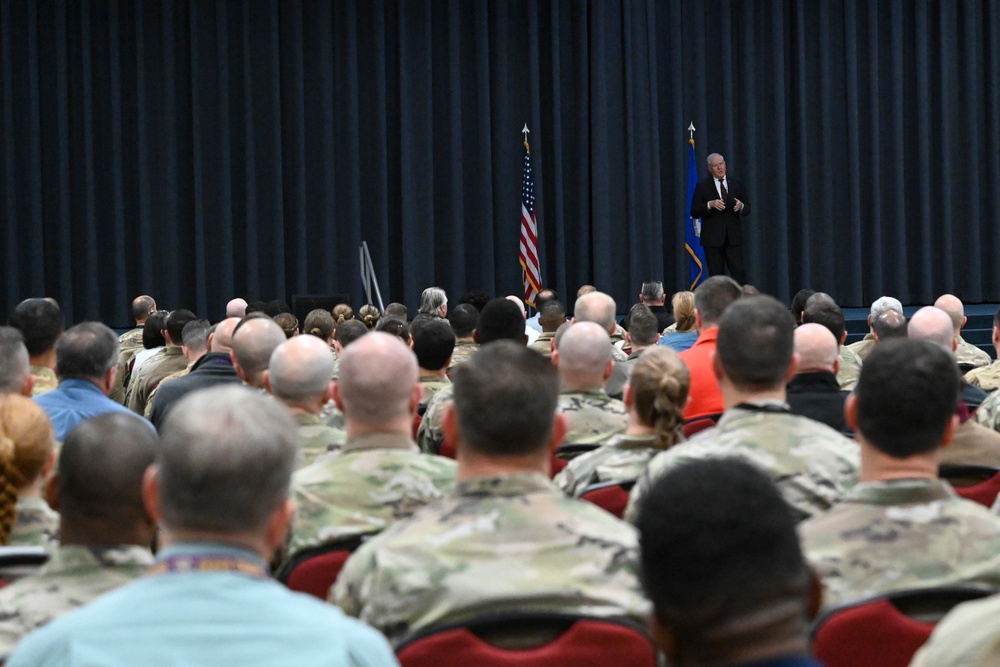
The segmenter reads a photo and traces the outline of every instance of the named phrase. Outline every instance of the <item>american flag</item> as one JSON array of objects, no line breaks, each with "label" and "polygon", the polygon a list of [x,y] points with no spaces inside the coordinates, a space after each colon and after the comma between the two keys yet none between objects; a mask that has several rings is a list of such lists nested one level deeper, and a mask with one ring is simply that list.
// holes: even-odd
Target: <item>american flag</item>
[{"label": "american flag", "polygon": [[533,176],[531,168],[529,144],[525,138],[524,144],[525,150],[523,168],[519,261],[523,270],[524,282],[524,301],[534,308],[534,301],[537,294],[541,289],[540,263],[538,257],[537,227],[535,214]]}]

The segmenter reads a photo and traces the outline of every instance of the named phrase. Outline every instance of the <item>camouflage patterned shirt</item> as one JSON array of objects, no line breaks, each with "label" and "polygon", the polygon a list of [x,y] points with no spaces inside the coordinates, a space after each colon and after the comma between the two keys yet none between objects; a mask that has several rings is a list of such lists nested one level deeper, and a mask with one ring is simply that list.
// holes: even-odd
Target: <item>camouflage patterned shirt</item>
[{"label": "camouflage patterned shirt", "polygon": [[397,520],[407,517],[426,504],[440,499],[454,484],[456,465],[452,459],[421,453],[409,438],[391,434],[373,434],[348,440],[341,450],[322,457],[310,466],[299,470],[292,477],[292,495],[297,505],[289,551],[289,555],[332,541],[379,532]]},{"label": "camouflage patterned shirt", "polygon": [[479,348],[479,344],[469,340],[459,340],[456,343],[448,370],[449,373],[458,365],[468,360]]},{"label": "camouflage patterned shirt", "polygon": [[564,389],[560,391],[557,407],[567,418],[569,427],[562,443],[586,444],[603,443],[613,436],[624,432],[627,426],[628,414],[623,402],[608,396],[604,389],[597,387],[579,389]]},{"label": "camouflage patterned shirt", "polygon": [[827,511],[858,481],[859,449],[857,444],[824,424],[787,412],[787,405],[770,401],[736,406],[726,411],[715,427],[700,432],[686,442],[675,446],[653,458],[631,492],[625,518],[632,523],[636,521],[642,497],[655,477],[689,459],[740,457],[756,465],[774,480],[799,522]]},{"label": "camouflage patterned shirt", "polygon": [[44,366],[30,365],[30,372],[34,379],[34,385],[32,391],[32,396],[37,396],[53,390],[57,388],[59,382],[56,373],[50,368]]},{"label": "camouflage patterned shirt", "polygon": [[1000,596],[994,595],[987,598],[964,603],[953,609],[935,627],[930,639],[918,651],[910,664],[911,667],[994,667],[1000,663],[1000,642],[996,641],[1000,633]]},{"label": "camouflage patterned shirt", "polygon": [[535,341],[528,346],[529,348],[538,352],[547,358],[551,358],[552,351],[551,348],[552,341],[555,335],[553,332],[541,332]]},{"label": "camouflage patterned shirt", "polygon": [[967,367],[981,368],[990,364],[992,360],[989,354],[982,350],[978,347],[967,342],[960,335],[956,337],[957,346],[955,350],[955,357],[957,362],[960,366]]},{"label": "camouflage patterned shirt", "polygon": [[863,362],[871,352],[874,349],[875,343],[874,335],[870,332],[863,337],[863,339],[847,346],[846,347],[857,355]]},{"label": "camouflage patterned shirt", "polygon": [[87,603],[108,591],[126,584],[141,576],[155,560],[148,548],[136,546],[90,547],[89,546],[59,546],[51,555],[50,559],[37,574],[22,579],[0,590],[0,658],[10,653],[23,636],[54,619]]},{"label": "camouflage patterned shirt", "polygon": [[902,479],[858,484],[829,513],[802,524],[800,530],[805,555],[816,569],[824,585],[824,608],[896,590],[964,584],[1000,588],[1000,519],[978,504],[958,497],[945,482],[935,479]]},{"label": "camouflage patterned shirt", "polygon": [[334,429],[345,430],[345,423],[343,414],[337,407],[334,401],[330,400],[324,405],[320,415],[321,419],[329,426]]},{"label": "camouflage patterned shirt", "polygon": [[857,382],[860,375],[863,362],[859,356],[847,346],[840,346],[839,351],[840,368],[837,374],[837,380],[841,390],[849,391],[853,389]]},{"label": "camouflage patterned shirt", "polygon": [[417,443],[422,452],[437,453],[441,442],[444,438],[443,425],[443,417],[446,409],[454,403],[454,384],[449,384],[438,391],[428,405],[423,417],[417,433]]},{"label": "camouflage patterned shirt", "polygon": [[635,480],[640,476],[651,459],[663,450],[653,446],[654,436],[632,436],[623,434],[612,437],[603,445],[597,449],[573,458],[563,470],[553,480],[568,496],[578,496],[587,486],[602,482]]},{"label": "camouflage patterned shirt", "polygon": [[118,339],[120,350],[135,350],[143,348],[143,341],[142,336],[144,328],[143,326],[137,326],[137,327],[120,335]]},{"label": "camouflage patterned shirt", "polygon": [[979,367],[969,371],[965,375],[965,380],[970,384],[980,388],[988,392],[993,392],[1000,388],[1000,359],[988,365]]},{"label": "camouflage patterned shirt", "polygon": [[985,427],[1000,432],[1000,391],[996,391],[989,394],[985,400],[978,407],[973,414],[975,421]]},{"label": "camouflage patterned shirt", "polygon": [[594,505],[565,497],[547,478],[537,472],[474,478],[458,483],[447,499],[429,506],[361,546],[347,562],[330,596],[343,610],[382,631],[396,646],[413,632],[435,623],[461,621],[477,614],[522,611],[578,613],[606,617],[626,617],[642,623],[649,609],[638,582],[638,543],[636,530]]},{"label": "camouflage patterned shirt", "polygon": [[183,355],[182,346],[167,346],[161,350],[147,361],[138,372],[134,372],[126,392],[126,406],[133,411],[140,415],[144,415],[147,402],[151,393],[164,378],[187,367],[187,360]]},{"label": "camouflage patterned shirt", "polygon": [[446,376],[441,376],[428,374],[418,376],[418,382],[422,385],[423,391],[419,405],[418,410],[421,414],[426,413],[427,407],[435,394],[445,387],[451,384],[451,380]]},{"label": "camouflage patterned shirt", "polygon": [[322,416],[308,413],[297,413],[293,415],[299,427],[299,433],[301,440],[301,455],[298,468],[304,468],[329,452],[339,450],[346,441],[346,435],[343,429],[336,429],[328,425]]},{"label": "camouflage patterned shirt", "polygon": [[6,543],[7,546],[39,546],[51,551],[58,547],[60,517],[56,511],[52,510],[44,499],[37,497],[20,497],[16,505],[16,519],[11,533]]}]

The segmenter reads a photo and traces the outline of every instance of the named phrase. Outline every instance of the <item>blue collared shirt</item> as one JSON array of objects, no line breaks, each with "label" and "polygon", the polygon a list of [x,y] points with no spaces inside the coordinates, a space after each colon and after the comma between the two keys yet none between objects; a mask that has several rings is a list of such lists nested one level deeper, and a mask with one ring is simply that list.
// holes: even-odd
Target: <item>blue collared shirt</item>
[{"label": "blue collared shirt", "polygon": [[92,417],[109,412],[122,412],[135,415],[131,410],[109,398],[92,382],[82,379],[67,379],[61,381],[57,388],[33,398],[47,413],[54,427],[56,440],[62,442],[73,428]]}]

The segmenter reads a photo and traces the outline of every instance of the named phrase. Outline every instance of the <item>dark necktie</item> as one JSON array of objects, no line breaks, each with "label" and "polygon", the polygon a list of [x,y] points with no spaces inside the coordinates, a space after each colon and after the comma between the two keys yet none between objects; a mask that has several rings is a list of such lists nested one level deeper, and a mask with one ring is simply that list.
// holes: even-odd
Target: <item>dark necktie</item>
[{"label": "dark necktie", "polygon": [[719,182],[721,194],[721,198],[724,203],[728,204],[728,192],[723,179],[719,179]]}]

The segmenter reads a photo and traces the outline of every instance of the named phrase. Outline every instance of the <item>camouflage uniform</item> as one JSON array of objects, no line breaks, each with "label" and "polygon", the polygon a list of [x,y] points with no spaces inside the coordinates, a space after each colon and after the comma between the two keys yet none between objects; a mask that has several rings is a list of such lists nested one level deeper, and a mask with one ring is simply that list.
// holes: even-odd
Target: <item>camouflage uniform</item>
[{"label": "camouflage uniform", "polygon": [[837,380],[841,390],[849,391],[853,389],[857,382],[861,372],[862,364],[862,360],[856,353],[845,346],[840,346],[839,350],[840,368],[837,374]]},{"label": "camouflage uniform", "polygon": [[428,405],[435,394],[445,387],[451,384],[451,380],[446,376],[442,376],[427,374],[418,376],[418,381],[423,388],[422,396],[418,408],[418,414],[425,414]]},{"label": "camouflage uniform", "polygon": [[1000,431],[1000,391],[996,391],[989,394],[985,400],[978,407],[973,414],[973,418],[980,424],[993,430]]},{"label": "camouflage uniform", "polygon": [[945,482],[935,479],[901,479],[857,484],[831,512],[800,525],[804,553],[817,571],[824,585],[824,607],[831,606],[896,590],[956,585],[979,585],[1000,589],[1000,519],[978,504],[959,498]]},{"label": "camouflage uniform", "polygon": [[988,365],[979,367],[969,371],[965,375],[965,380],[970,384],[980,388],[988,392],[993,392],[1000,388],[1000,359]]},{"label": "camouflage uniform", "polygon": [[121,334],[118,338],[119,346],[121,351],[130,350],[134,351],[143,348],[143,341],[142,337],[144,326],[137,326],[137,327],[125,333]]},{"label": "camouflage uniform", "polygon": [[846,347],[857,355],[863,362],[868,356],[874,348],[875,344],[875,339],[873,334],[869,332],[863,339],[847,346]]},{"label": "camouflage uniform", "polygon": [[343,413],[337,407],[334,401],[330,400],[324,405],[320,415],[321,419],[330,427],[341,431],[345,430],[345,425]]},{"label": "camouflage uniform", "polygon": [[32,391],[32,396],[37,396],[53,390],[57,388],[59,382],[56,374],[51,368],[35,365],[30,365],[30,372],[34,379],[34,385]]},{"label": "camouflage uniform", "polygon": [[141,576],[155,560],[148,548],[136,546],[91,547],[75,546],[60,546],[53,552],[50,559],[37,574],[22,579],[0,590],[0,657],[9,654],[22,637],[53,619],[87,603],[106,592],[124,585]]},{"label": "camouflage uniform", "polygon": [[677,323],[675,322],[668,326],[661,332],[661,336],[665,336],[669,334],[669,333],[673,333],[677,331]]},{"label": "camouflage uniform", "polygon": [[625,516],[632,524],[637,520],[638,507],[652,480],[661,473],[691,459],[738,457],[758,466],[774,480],[797,520],[801,521],[829,510],[858,480],[859,445],[824,424],[789,413],[781,403],[767,401],[730,408],[724,413],[716,427],[702,431],[686,442],[671,448],[652,459],[632,491]]},{"label": "camouflage uniform", "polygon": [[1000,663],[1000,596],[995,595],[987,598],[964,603],[952,610],[935,628],[930,638],[916,654],[910,664],[911,667],[993,667]]},{"label": "camouflage uniform", "polygon": [[641,436],[619,435],[611,438],[599,448],[576,457],[553,480],[567,495],[578,496],[587,486],[602,482],[635,480],[642,474],[650,460],[663,450],[653,446],[654,436]]},{"label": "camouflage uniform", "polygon": [[454,384],[449,384],[437,392],[429,404],[423,416],[417,435],[417,443],[422,452],[435,453],[439,451],[440,444],[444,437],[442,422],[446,409],[454,403]]},{"label": "camouflage uniform", "polygon": [[625,341],[626,331],[621,325],[616,323],[614,332],[610,336],[610,340],[613,346],[617,342]]},{"label": "camouflage uniform", "polygon": [[150,394],[162,379],[173,373],[185,369],[188,363],[181,346],[167,346],[148,360],[142,367],[131,379],[126,394],[126,406],[134,412],[143,415]]},{"label": "camouflage uniform", "polygon": [[959,335],[956,337],[957,345],[955,352],[955,357],[959,366],[968,367],[979,368],[990,365],[992,360],[989,354],[982,350],[978,347],[967,342]]},{"label": "camouflage uniform", "polygon": [[616,361],[625,361],[628,357],[628,353],[624,352],[621,348],[612,345],[611,351],[612,353],[612,359]]},{"label": "camouflage uniform", "polygon": [[193,366],[197,361],[189,363],[185,369],[176,372],[169,375],[164,378],[154,387],[147,400],[143,415],[146,419],[151,420],[152,412],[159,387],[165,383],[171,380],[183,377],[190,373]]},{"label": "camouflage uniform", "polygon": [[547,358],[551,358],[551,343],[555,335],[553,332],[542,332],[532,344],[527,347],[538,352]]},{"label": "camouflage uniform", "polygon": [[479,348],[479,344],[468,340],[460,340],[456,342],[450,365],[448,368],[449,373],[458,365],[468,360]]},{"label": "camouflage uniform", "polygon": [[293,416],[299,426],[299,432],[301,444],[301,456],[297,467],[300,469],[312,464],[319,458],[330,452],[339,450],[346,441],[346,433],[341,429],[336,429],[328,425],[320,415],[305,413],[295,413]]},{"label": "camouflage uniform", "polygon": [[391,434],[374,434],[348,440],[341,450],[323,457],[310,466],[295,472],[292,482],[292,495],[297,505],[289,554],[332,541],[379,532],[395,521],[409,516],[420,507],[441,498],[454,484],[456,464],[450,459],[421,453],[409,438]]},{"label": "camouflage uniform", "polygon": [[50,508],[46,501],[41,498],[33,497],[20,497],[16,505],[16,519],[11,533],[6,543],[7,546],[38,546],[43,547],[50,551],[58,546],[58,541],[60,517],[58,513]]},{"label": "camouflage uniform", "polygon": [[347,613],[381,630],[396,646],[411,633],[440,622],[460,622],[470,617],[516,611],[577,613],[608,617],[626,617],[641,623],[649,609],[638,582],[638,544],[635,530],[594,505],[565,497],[539,472],[474,478],[458,483],[447,499],[429,506],[366,543],[349,559],[331,593],[331,599]]},{"label": "camouflage uniform", "polygon": [[565,389],[560,391],[557,407],[568,419],[568,430],[562,442],[566,443],[583,444],[603,443],[613,436],[624,432],[627,426],[628,414],[623,402],[609,397],[600,386],[580,389]]}]

